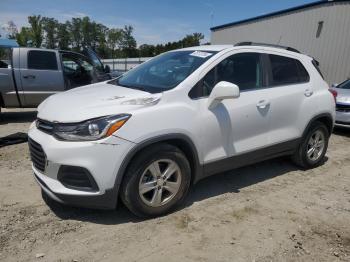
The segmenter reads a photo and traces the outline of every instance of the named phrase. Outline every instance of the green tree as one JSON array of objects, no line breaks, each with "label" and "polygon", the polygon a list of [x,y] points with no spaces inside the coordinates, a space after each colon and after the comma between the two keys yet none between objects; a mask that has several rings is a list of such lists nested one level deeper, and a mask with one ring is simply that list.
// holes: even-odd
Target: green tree
[{"label": "green tree", "polygon": [[103,25],[104,24],[96,23],[94,21],[93,25],[92,36],[91,34],[92,42],[92,46],[95,51],[103,58],[107,58],[110,52],[110,51],[107,44],[108,32],[109,28]]},{"label": "green tree", "polygon": [[58,22],[57,20],[53,18],[43,17],[42,19],[42,23],[43,29],[45,33],[45,47],[50,49],[54,49],[58,45],[57,40]]},{"label": "green tree", "polygon": [[136,57],[138,52],[137,51],[136,46],[137,48],[137,44],[135,39],[132,34],[133,32],[133,27],[129,25],[130,26],[124,26],[124,28],[122,31],[122,37],[121,39],[120,46],[126,58],[127,57]]},{"label": "green tree", "polygon": [[59,49],[64,50],[68,50],[71,43],[71,35],[69,31],[70,26],[70,22],[65,22],[67,23],[59,23],[57,27],[57,45]]},{"label": "green tree", "polygon": [[6,36],[10,39],[15,39],[17,34],[18,34],[18,30],[16,24],[11,20],[9,21],[8,21],[5,27],[5,29],[8,33],[8,36]]},{"label": "green tree", "polygon": [[111,29],[109,29],[107,35],[107,45],[111,52],[111,57],[114,58],[115,58],[115,50],[118,49],[122,39],[122,31],[121,29],[113,28]]},{"label": "green tree", "polygon": [[35,47],[41,47],[41,46],[43,39],[43,38],[42,19],[40,15],[34,15],[28,17],[28,21],[31,27],[30,28],[31,39]]},{"label": "green tree", "polygon": [[80,49],[82,45],[82,22],[81,18],[72,18],[72,20],[69,26],[69,30],[71,35],[71,43],[73,50],[78,51],[80,51]]},{"label": "green tree", "polygon": [[140,56],[143,57],[152,57],[156,55],[156,47],[153,45],[144,44],[139,46]]},{"label": "green tree", "polygon": [[133,35],[134,29],[132,26],[124,26],[124,28],[109,28],[102,24],[94,21],[88,17],[78,18],[73,18],[69,21],[60,24],[55,18],[43,17],[39,15],[28,16],[30,27],[22,27],[21,31],[18,33],[15,25],[11,20],[8,24],[7,31],[15,37],[20,46],[24,46],[33,45],[37,47],[44,46],[48,48],[58,48],[68,50],[81,51],[83,47],[90,47],[97,52],[100,57],[105,58],[118,58],[145,56],[154,56],[167,51],[184,47],[195,46],[200,45],[200,41],[204,39],[204,35],[200,33],[195,33],[187,35],[181,40],[155,45],[144,44],[137,48],[137,44]]},{"label": "green tree", "polygon": [[94,46],[95,48],[95,43],[92,43],[92,39],[91,35],[96,33],[92,31],[95,30],[94,25],[90,22],[90,18],[88,17],[83,17],[81,20],[81,25],[80,23],[82,38],[82,45],[85,46]]},{"label": "green tree", "polygon": [[26,47],[29,40],[31,40],[31,37],[30,28],[26,27],[22,27],[19,33],[16,34],[16,40],[19,45],[19,46]]},{"label": "green tree", "polygon": [[201,33],[194,33],[191,35],[187,35],[182,39],[183,47],[187,47],[196,46],[200,45],[200,40],[204,39],[204,35]]}]

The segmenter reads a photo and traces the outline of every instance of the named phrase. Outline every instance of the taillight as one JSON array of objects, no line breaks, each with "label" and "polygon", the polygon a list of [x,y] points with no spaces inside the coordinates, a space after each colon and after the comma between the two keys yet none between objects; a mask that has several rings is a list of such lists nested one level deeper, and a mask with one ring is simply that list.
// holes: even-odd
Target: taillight
[{"label": "taillight", "polygon": [[336,102],[336,98],[338,94],[336,90],[332,89],[328,89],[331,94],[333,95],[334,99],[335,103]]}]

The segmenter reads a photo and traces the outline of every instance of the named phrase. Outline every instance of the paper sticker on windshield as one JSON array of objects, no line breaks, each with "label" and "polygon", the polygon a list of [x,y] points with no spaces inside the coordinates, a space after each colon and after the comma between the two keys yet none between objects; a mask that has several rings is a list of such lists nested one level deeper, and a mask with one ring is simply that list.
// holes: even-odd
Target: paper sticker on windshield
[{"label": "paper sticker on windshield", "polygon": [[205,58],[212,55],[212,53],[205,52],[201,51],[195,51],[189,55],[198,57],[202,58]]}]

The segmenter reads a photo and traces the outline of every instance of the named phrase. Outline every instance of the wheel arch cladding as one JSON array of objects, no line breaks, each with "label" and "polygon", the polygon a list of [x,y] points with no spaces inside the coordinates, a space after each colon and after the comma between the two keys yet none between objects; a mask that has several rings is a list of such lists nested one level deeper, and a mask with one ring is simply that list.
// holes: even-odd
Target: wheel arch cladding
[{"label": "wheel arch cladding", "polygon": [[303,136],[304,137],[307,133],[309,129],[315,122],[319,122],[323,123],[326,127],[329,133],[329,135],[331,135],[333,128],[333,119],[332,115],[328,113],[324,113],[316,116],[312,118],[310,122],[308,124],[304,131]]},{"label": "wheel arch cladding", "polygon": [[194,144],[191,139],[187,136],[182,134],[168,134],[166,135],[158,136],[144,141],[138,144],[130,151],[128,153],[124,159],[118,171],[114,187],[119,196],[119,189],[124,177],[128,167],[135,157],[144,150],[154,145],[163,143],[172,145],[177,147],[184,153],[190,164],[191,170],[191,183],[195,183],[199,180],[202,169],[202,165],[200,165],[198,156],[198,152]]}]

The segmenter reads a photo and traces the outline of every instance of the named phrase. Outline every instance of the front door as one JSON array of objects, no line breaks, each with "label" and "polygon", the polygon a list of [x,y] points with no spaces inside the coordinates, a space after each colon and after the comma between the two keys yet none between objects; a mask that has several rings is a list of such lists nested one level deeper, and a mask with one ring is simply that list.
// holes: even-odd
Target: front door
[{"label": "front door", "polygon": [[[214,171],[220,172],[230,169],[231,163],[231,157],[237,156],[260,149],[269,145],[270,141],[269,135],[270,109],[270,91],[263,87],[263,71],[260,53],[239,53],[230,56],[224,59],[208,72],[190,93],[193,99],[199,103],[200,111],[200,131],[201,135],[200,139],[203,152],[203,160],[206,168],[213,169],[217,168],[219,170],[204,170],[210,173]],[[208,109],[208,97],[215,84],[221,81],[227,81],[238,85],[241,93],[239,98],[223,100],[218,106],[213,109]],[[216,165],[213,163],[221,163]]]}]

